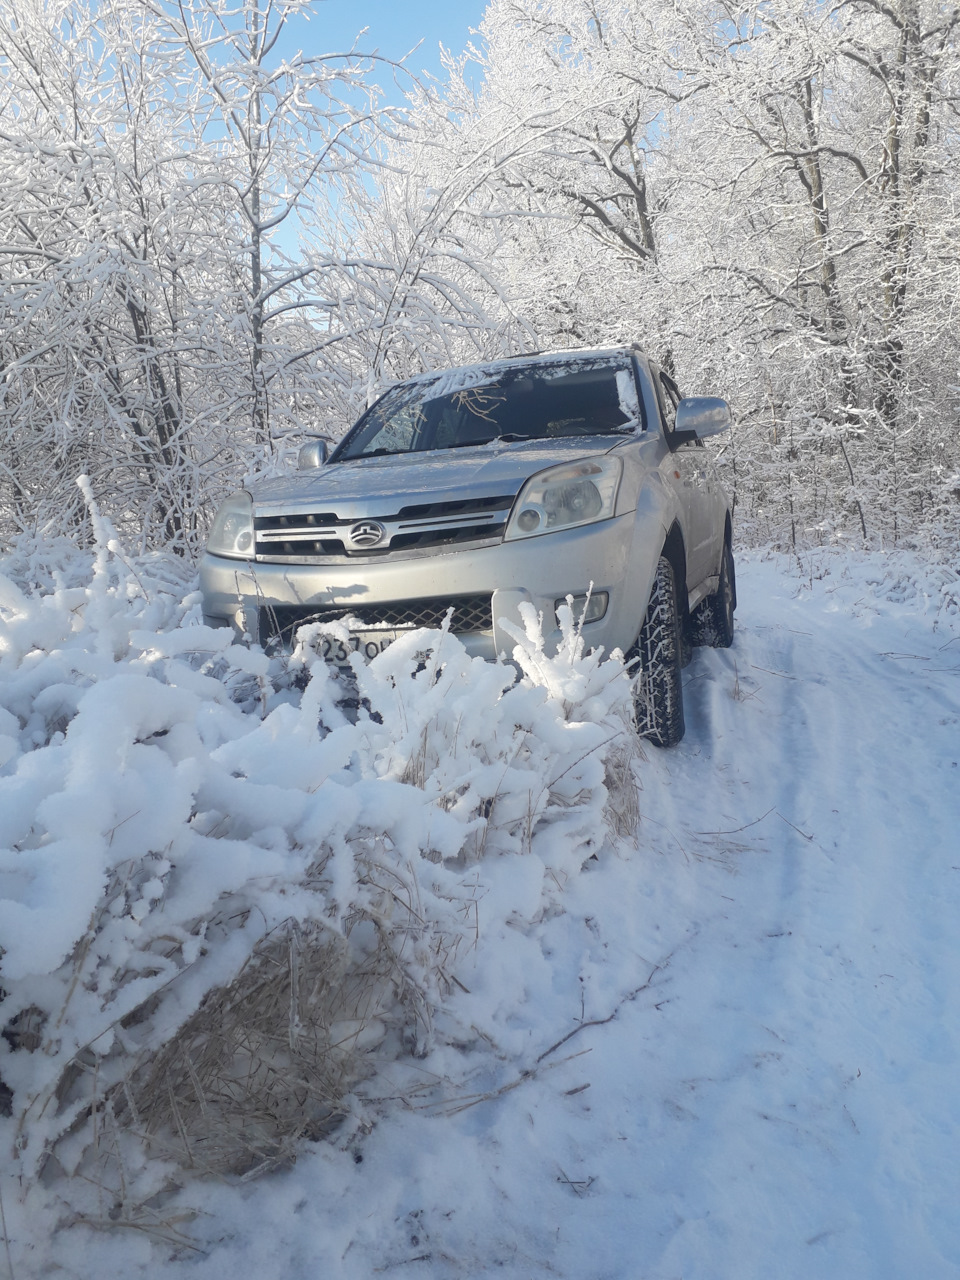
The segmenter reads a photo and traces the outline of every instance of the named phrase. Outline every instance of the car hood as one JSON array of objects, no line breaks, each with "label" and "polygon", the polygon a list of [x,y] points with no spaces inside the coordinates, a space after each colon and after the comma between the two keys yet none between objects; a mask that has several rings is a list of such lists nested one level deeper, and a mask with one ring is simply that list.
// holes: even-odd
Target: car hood
[{"label": "car hood", "polygon": [[606,435],[575,439],[502,443],[450,450],[384,456],[340,462],[283,477],[247,483],[258,512],[291,512],[324,510],[345,519],[382,515],[400,510],[404,505],[515,495],[528,477],[550,466],[607,452],[619,442]]}]

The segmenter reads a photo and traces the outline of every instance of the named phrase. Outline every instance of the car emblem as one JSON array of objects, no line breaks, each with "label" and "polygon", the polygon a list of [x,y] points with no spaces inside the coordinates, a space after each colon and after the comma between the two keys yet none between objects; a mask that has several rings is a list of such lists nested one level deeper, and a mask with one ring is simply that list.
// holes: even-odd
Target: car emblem
[{"label": "car emblem", "polygon": [[379,521],[368,520],[360,522],[352,526],[348,533],[349,542],[356,548],[369,548],[377,545],[386,537],[386,529]]}]

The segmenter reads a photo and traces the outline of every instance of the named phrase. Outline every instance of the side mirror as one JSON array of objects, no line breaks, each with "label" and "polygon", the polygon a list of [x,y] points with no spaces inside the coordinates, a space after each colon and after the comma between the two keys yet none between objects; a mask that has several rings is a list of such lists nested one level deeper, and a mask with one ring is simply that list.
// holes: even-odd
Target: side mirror
[{"label": "side mirror", "polygon": [[688,440],[716,435],[730,428],[733,423],[732,413],[727,402],[719,397],[686,397],[680,400],[677,410],[674,436]]},{"label": "side mirror", "polygon": [[298,456],[298,469],[303,470],[318,468],[325,464],[329,455],[328,442],[324,439],[314,439],[309,441],[300,448]]}]

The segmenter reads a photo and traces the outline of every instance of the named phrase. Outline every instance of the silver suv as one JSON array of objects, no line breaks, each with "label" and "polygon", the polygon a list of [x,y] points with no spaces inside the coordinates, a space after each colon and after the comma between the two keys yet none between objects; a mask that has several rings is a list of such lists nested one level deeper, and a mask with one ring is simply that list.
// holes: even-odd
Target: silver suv
[{"label": "silver suv", "polygon": [[201,566],[204,616],[209,625],[230,625],[265,645],[289,646],[301,624],[348,619],[350,643],[327,636],[321,643],[329,661],[346,666],[352,649],[372,658],[403,630],[438,626],[452,609],[450,628],[470,653],[491,659],[514,648],[504,622],[520,625],[518,605],[528,601],[540,612],[547,645],[560,642],[557,611],[570,596],[587,645],[639,658],[636,703],[639,730],[658,745],[674,745],[684,732],[680,671],[694,643],[731,644],[736,603],[730,503],[701,440],[731,425],[729,406],[717,398],[681,398],[671,379],[637,349],[621,348],[527,356],[422,375],[392,387],[366,412],[328,457],[326,443],[316,439],[301,449],[299,473],[255,483],[227,500],[216,515]]}]

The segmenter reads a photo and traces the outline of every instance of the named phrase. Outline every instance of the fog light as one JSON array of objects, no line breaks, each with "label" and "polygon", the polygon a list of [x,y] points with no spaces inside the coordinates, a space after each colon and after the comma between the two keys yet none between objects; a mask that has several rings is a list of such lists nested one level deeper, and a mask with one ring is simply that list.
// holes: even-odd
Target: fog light
[{"label": "fog light", "polygon": [[555,610],[568,603],[572,605],[573,616],[575,624],[588,623],[601,619],[607,611],[609,597],[607,592],[594,592],[588,596],[584,594],[561,598],[555,601]]}]

